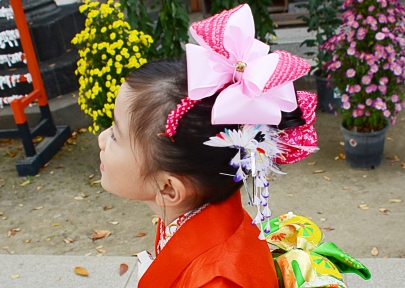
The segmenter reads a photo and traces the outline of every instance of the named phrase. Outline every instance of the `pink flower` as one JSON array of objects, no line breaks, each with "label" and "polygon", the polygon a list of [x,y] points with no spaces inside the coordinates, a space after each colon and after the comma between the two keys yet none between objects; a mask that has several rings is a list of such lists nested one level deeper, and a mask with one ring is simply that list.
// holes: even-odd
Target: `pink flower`
[{"label": "pink flower", "polygon": [[395,103],[399,101],[399,96],[396,94],[395,94],[391,96],[391,100],[394,104]]},{"label": "pink flower", "polygon": [[378,68],[379,69],[377,65],[376,64],[372,64],[374,65],[371,65],[370,69],[371,73],[375,73],[378,72]]},{"label": "pink flower", "polygon": [[364,110],[365,109],[365,105],[363,104],[358,104],[357,108],[361,110]]},{"label": "pink flower", "polygon": [[391,117],[391,124],[393,127],[396,123],[396,118],[392,116]]},{"label": "pink flower", "polygon": [[395,110],[396,112],[400,112],[402,109],[402,105],[400,103],[396,103],[395,106]]},{"label": "pink flower", "polygon": [[369,106],[371,106],[373,102],[374,101],[370,98],[369,97],[366,101],[366,105]]},{"label": "pink flower", "polygon": [[356,54],[354,53],[356,52],[354,47],[349,47],[347,50],[347,54],[352,56],[352,55]]},{"label": "pink flower", "polygon": [[396,37],[396,41],[402,46],[405,46],[405,39],[401,37]]},{"label": "pink flower", "polygon": [[342,107],[347,110],[350,108],[350,102],[345,102]]},{"label": "pink flower", "polygon": [[357,93],[361,91],[361,86],[359,84],[355,84],[357,85],[354,85],[354,91]]},{"label": "pink flower", "polygon": [[350,47],[351,47],[355,48],[357,44],[357,42],[353,41],[351,42],[350,43]]},{"label": "pink flower", "polygon": [[347,94],[343,94],[341,100],[343,103],[349,101],[349,96]]},{"label": "pink flower", "polygon": [[391,114],[389,110],[385,110],[383,113],[384,116],[388,118]]},{"label": "pink flower", "polygon": [[378,17],[378,21],[381,23],[387,23],[387,19],[385,15],[383,14],[379,14]]},{"label": "pink flower", "polygon": [[390,64],[389,63],[385,63],[383,66],[384,71],[385,70],[388,70],[390,68]]},{"label": "pink flower", "polygon": [[385,34],[381,32],[378,32],[375,37],[376,40],[383,40],[385,38]]},{"label": "pink flower", "polygon": [[365,85],[367,85],[371,83],[371,77],[367,75],[366,75],[362,77],[362,83]]},{"label": "pink flower", "polygon": [[391,15],[388,16],[388,21],[391,23],[395,23],[396,21],[395,17]]},{"label": "pink flower", "polygon": [[395,63],[394,62],[391,66],[391,70],[393,71],[396,76],[398,76],[402,74],[402,70],[401,66],[400,66]]},{"label": "pink flower", "polygon": [[352,78],[356,75],[356,71],[353,69],[351,68],[347,70],[346,75],[348,78]]},{"label": "pink flower", "polygon": [[383,85],[379,85],[378,87],[379,91],[383,94],[385,94],[387,90],[387,86]]},{"label": "pink flower", "polygon": [[341,67],[341,61],[336,61],[335,64],[335,68],[337,69]]},{"label": "pink flower", "polygon": [[388,82],[388,78],[386,77],[381,77],[379,81],[380,85],[386,85]]},{"label": "pink flower", "polygon": [[387,52],[387,53],[391,54],[395,53],[395,50],[393,46],[391,45],[387,45],[389,46],[385,47],[385,49]]},{"label": "pink flower", "polygon": [[371,116],[371,115],[370,111],[366,111],[365,114],[367,117]]},{"label": "pink flower", "polygon": [[375,6],[371,5],[373,6],[369,6],[368,9],[369,12],[373,12],[375,8]]},{"label": "pink flower", "polygon": [[379,101],[375,103],[374,104],[374,108],[376,108],[378,110],[382,110],[383,108],[383,102]]},{"label": "pink flower", "polygon": [[362,40],[364,39],[367,32],[367,29],[363,27],[362,27],[358,29],[357,34],[357,38],[358,40]]}]

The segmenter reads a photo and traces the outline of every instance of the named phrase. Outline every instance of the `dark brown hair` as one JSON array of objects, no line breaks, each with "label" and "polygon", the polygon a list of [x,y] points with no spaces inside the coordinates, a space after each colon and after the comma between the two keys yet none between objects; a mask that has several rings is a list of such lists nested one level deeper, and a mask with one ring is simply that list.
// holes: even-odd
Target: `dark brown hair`
[{"label": "dark brown hair", "polygon": [[130,120],[130,133],[135,149],[142,149],[142,173],[145,178],[153,177],[158,171],[163,171],[187,178],[195,186],[198,197],[196,205],[219,202],[228,198],[241,187],[242,182],[236,183],[231,176],[222,175],[221,173],[234,175],[237,170],[228,164],[237,153],[236,149],[207,146],[202,143],[225,129],[237,129],[238,125],[211,125],[211,111],[217,95],[203,99],[199,102],[179,120],[176,134],[173,142],[167,137],[160,137],[156,134],[164,132],[168,114],[187,96],[187,69],[185,60],[161,60],[154,62],[148,63],[130,73],[126,80],[133,92],[133,100],[129,108]]}]

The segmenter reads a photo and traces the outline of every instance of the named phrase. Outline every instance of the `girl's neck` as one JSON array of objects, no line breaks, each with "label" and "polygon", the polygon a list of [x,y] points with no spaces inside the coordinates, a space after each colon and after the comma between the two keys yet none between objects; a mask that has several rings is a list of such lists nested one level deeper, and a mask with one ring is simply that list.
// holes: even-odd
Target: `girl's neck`
[{"label": "girl's neck", "polygon": [[149,207],[163,222],[165,226],[169,225],[171,223],[181,216],[194,209],[189,205],[185,205],[181,207],[177,206],[173,207],[161,207],[158,205],[153,201],[147,201],[145,202]]}]

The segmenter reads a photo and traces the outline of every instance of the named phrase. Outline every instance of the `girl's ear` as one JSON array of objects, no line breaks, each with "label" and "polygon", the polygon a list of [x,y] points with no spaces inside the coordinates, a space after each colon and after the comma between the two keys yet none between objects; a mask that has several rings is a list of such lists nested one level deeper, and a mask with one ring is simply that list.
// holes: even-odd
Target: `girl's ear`
[{"label": "girl's ear", "polygon": [[186,200],[188,200],[187,190],[185,185],[184,180],[173,175],[168,174],[164,172],[159,182],[159,192],[156,196],[156,202],[158,206],[163,207],[178,207],[184,205]]}]

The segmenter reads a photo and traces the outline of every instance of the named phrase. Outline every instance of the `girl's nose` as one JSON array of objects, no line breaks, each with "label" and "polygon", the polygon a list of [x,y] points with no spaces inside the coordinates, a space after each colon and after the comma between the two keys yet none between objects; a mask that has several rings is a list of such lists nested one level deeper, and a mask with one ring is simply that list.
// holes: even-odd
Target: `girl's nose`
[{"label": "girl's nose", "polygon": [[110,129],[107,129],[100,133],[100,135],[98,137],[98,142],[100,150],[104,150],[105,148],[108,137],[108,130]]}]

